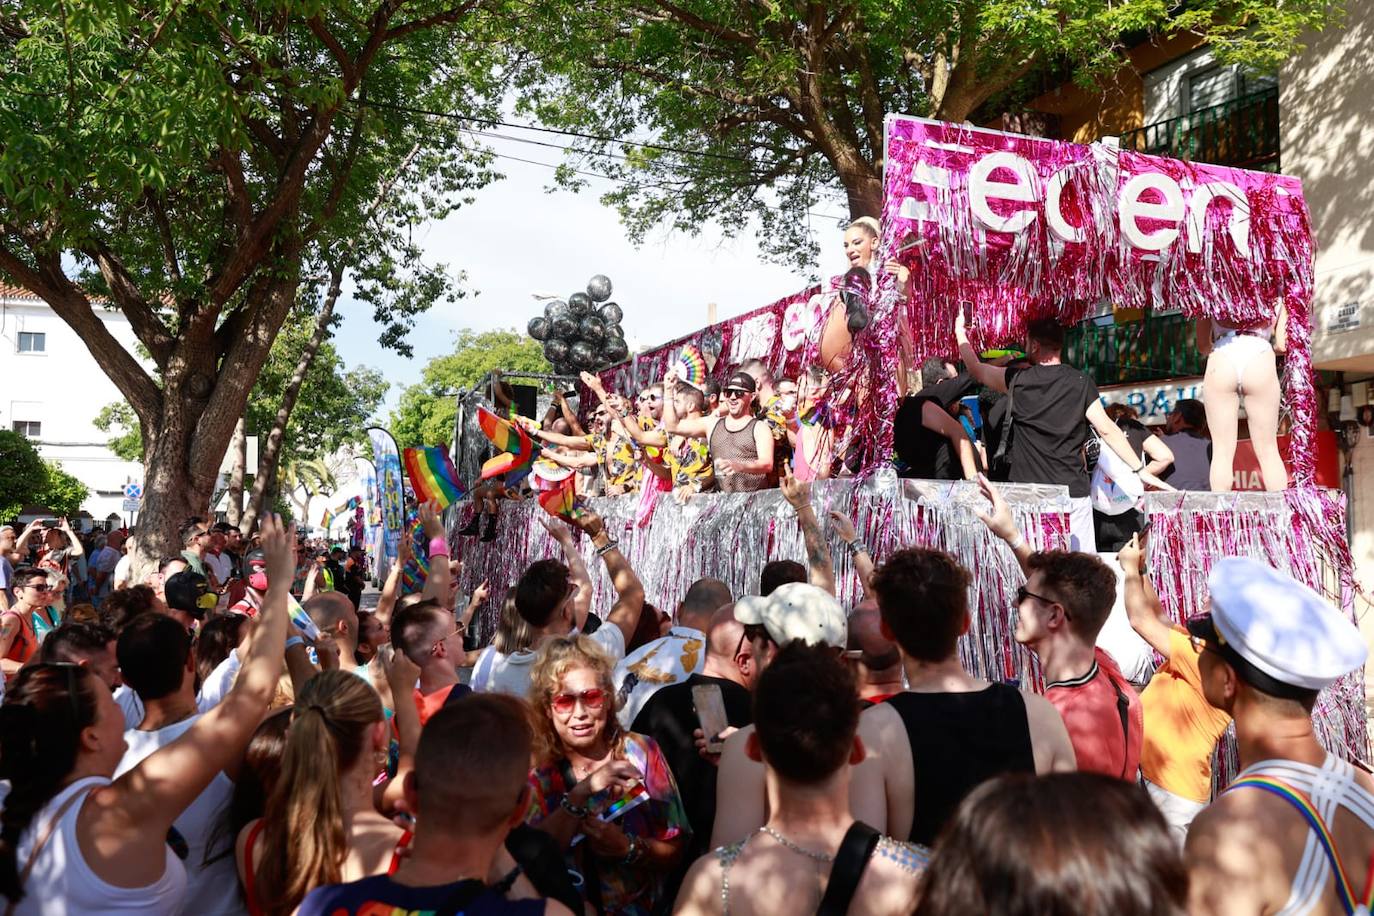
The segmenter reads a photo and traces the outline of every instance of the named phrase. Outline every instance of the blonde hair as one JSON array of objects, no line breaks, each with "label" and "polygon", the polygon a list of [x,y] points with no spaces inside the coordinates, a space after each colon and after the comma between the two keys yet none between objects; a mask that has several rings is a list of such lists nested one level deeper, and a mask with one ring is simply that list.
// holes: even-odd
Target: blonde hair
[{"label": "blonde hair", "polygon": [[846,227],[846,231],[857,228],[862,228],[874,239],[879,238],[881,234],[880,225],[876,218],[869,216],[863,216],[854,220]]},{"label": "blonde hair", "polygon": [[571,671],[581,668],[589,669],[596,675],[598,684],[607,695],[607,738],[618,756],[622,750],[624,734],[617,717],[618,701],[613,681],[614,662],[601,647],[587,636],[579,636],[549,639],[543,644],[532,667],[528,698],[533,716],[535,766],[546,765],[567,756],[554,724],[551,709],[552,698],[559,692],[562,679]]},{"label": "blonde hair", "polygon": [[298,691],[280,771],[263,816],[262,855],[255,873],[256,902],[268,916],[293,913],[309,891],[322,885],[340,883],[348,846],[343,813],[341,777],[367,750],[367,738],[373,726],[383,719],[383,706],[377,693],[367,682],[348,671],[332,670],[315,675]]},{"label": "blonde hair", "polygon": [[534,629],[518,612],[515,605],[515,589],[511,588],[508,592],[502,607],[492,644],[497,652],[506,655],[532,647],[534,639]]}]

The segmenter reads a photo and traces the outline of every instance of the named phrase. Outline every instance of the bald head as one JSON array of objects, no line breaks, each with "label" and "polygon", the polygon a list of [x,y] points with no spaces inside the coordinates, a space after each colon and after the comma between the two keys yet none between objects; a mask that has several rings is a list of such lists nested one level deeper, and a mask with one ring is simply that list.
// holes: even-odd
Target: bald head
[{"label": "bald head", "polygon": [[314,623],[323,632],[330,632],[337,639],[347,643],[356,639],[358,624],[357,615],[349,598],[343,593],[335,591],[326,591],[312,597],[303,604],[303,608]]},{"label": "bald head", "polygon": [[861,653],[858,661],[869,671],[878,672],[890,669],[900,664],[900,653],[895,643],[881,633],[882,617],[876,602],[869,600],[858,605],[849,617],[847,649]]},{"label": "bald head", "polygon": [[733,596],[728,586],[722,581],[712,578],[700,578],[690,586],[677,610],[677,621],[679,625],[707,632],[711,625],[713,616],[721,606],[732,602]]},{"label": "bald head", "polygon": [[731,663],[744,631],[743,625],[735,618],[733,601],[719,606],[711,616],[705,630],[708,634],[707,645],[708,657],[714,656]]}]

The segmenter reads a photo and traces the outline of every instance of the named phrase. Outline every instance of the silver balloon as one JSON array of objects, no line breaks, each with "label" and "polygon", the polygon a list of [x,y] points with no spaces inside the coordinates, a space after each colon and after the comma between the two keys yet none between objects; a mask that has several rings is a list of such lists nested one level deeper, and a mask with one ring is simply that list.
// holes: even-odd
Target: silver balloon
[{"label": "silver balloon", "polygon": [[549,320],[543,316],[536,316],[530,320],[527,326],[527,332],[533,339],[541,341],[545,340],[548,335],[550,324]]},{"label": "silver balloon", "polygon": [[604,275],[599,274],[592,277],[589,281],[587,287],[587,293],[593,302],[603,302],[610,298],[612,291],[612,284],[609,278]]},{"label": "silver balloon", "polygon": [[628,355],[628,348],[624,340],[619,338],[608,338],[605,344],[604,351],[605,355],[610,362],[618,362],[624,360]]},{"label": "silver balloon", "polygon": [[557,318],[567,316],[571,314],[568,303],[562,300],[552,300],[545,305],[545,317],[552,321]]},{"label": "silver balloon", "polygon": [[583,340],[577,340],[571,346],[569,352],[569,359],[577,367],[583,369],[589,369],[596,365],[597,361],[596,353],[591,343]]},{"label": "silver balloon", "polygon": [[549,334],[555,337],[569,340],[577,336],[579,325],[578,320],[571,316],[559,316],[551,321]]},{"label": "silver balloon", "polygon": [[555,364],[565,361],[568,357],[570,348],[566,340],[554,337],[545,341],[543,351],[546,359]]},{"label": "silver balloon", "polygon": [[623,311],[619,305],[613,302],[606,302],[600,306],[599,313],[607,324],[618,324],[623,318]]},{"label": "silver balloon", "polygon": [[598,316],[593,314],[583,318],[580,324],[580,338],[593,343],[599,343],[605,336],[606,327],[604,321]]},{"label": "silver balloon", "polygon": [[571,313],[575,316],[580,317],[589,313],[592,307],[592,303],[590,298],[585,292],[576,292],[568,297],[568,305]]},{"label": "silver balloon", "polygon": [[613,324],[607,323],[605,327],[605,334],[607,338],[615,338],[623,340],[625,336],[622,326],[617,323]]}]

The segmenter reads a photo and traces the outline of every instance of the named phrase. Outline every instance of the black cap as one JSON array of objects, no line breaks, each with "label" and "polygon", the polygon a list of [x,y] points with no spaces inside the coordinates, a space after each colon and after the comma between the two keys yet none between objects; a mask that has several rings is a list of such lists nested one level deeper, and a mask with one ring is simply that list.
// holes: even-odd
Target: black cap
[{"label": "black cap", "polygon": [[250,551],[242,558],[245,565],[266,567],[267,561],[265,553],[262,549],[258,548]]},{"label": "black cap", "polygon": [[187,613],[198,619],[202,618],[206,612],[198,604],[199,598],[207,592],[208,584],[206,577],[191,570],[184,570],[166,579],[164,583],[164,594],[166,603],[169,608]]},{"label": "black cap", "polygon": [[751,394],[757,392],[757,385],[755,380],[749,373],[741,371],[737,371],[729,377],[723,387],[723,390],[737,389],[745,391]]}]

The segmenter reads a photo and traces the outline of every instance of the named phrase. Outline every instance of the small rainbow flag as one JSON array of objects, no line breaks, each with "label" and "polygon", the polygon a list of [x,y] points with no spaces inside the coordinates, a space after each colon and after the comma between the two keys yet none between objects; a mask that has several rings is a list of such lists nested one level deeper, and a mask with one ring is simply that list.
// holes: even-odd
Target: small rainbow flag
[{"label": "small rainbow flag", "polygon": [[408,595],[422,590],[428,578],[429,566],[427,555],[428,542],[423,533],[423,528],[415,513],[410,516],[411,523],[407,533],[413,543],[412,558],[402,569],[402,595]]},{"label": "small rainbow flag", "polygon": [[455,467],[446,449],[436,446],[403,448],[403,459],[406,472],[420,502],[437,501],[440,509],[446,508],[466,494],[465,489],[458,480]]},{"label": "small rainbow flag", "polygon": [[321,634],[320,630],[297,600],[292,596],[288,595],[290,618],[291,622],[300,631],[305,639],[312,643],[318,640]]},{"label": "small rainbow flag", "polygon": [[524,430],[483,407],[478,408],[478,420],[480,428],[500,454],[486,461],[483,465],[481,475],[482,480],[506,474],[522,476],[530,470],[539,448]]},{"label": "small rainbow flag", "polygon": [[556,483],[553,487],[541,491],[538,495],[538,500],[542,508],[551,515],[569,522],[583,514],[583,506],[575,491],[575,478],[569,477]]},{"label": "small rainbow flag", "polygon": [[336,517],[333,511],[326,507],[321,522],[321,527],[327,530],[331,527],[332,523]]}]

